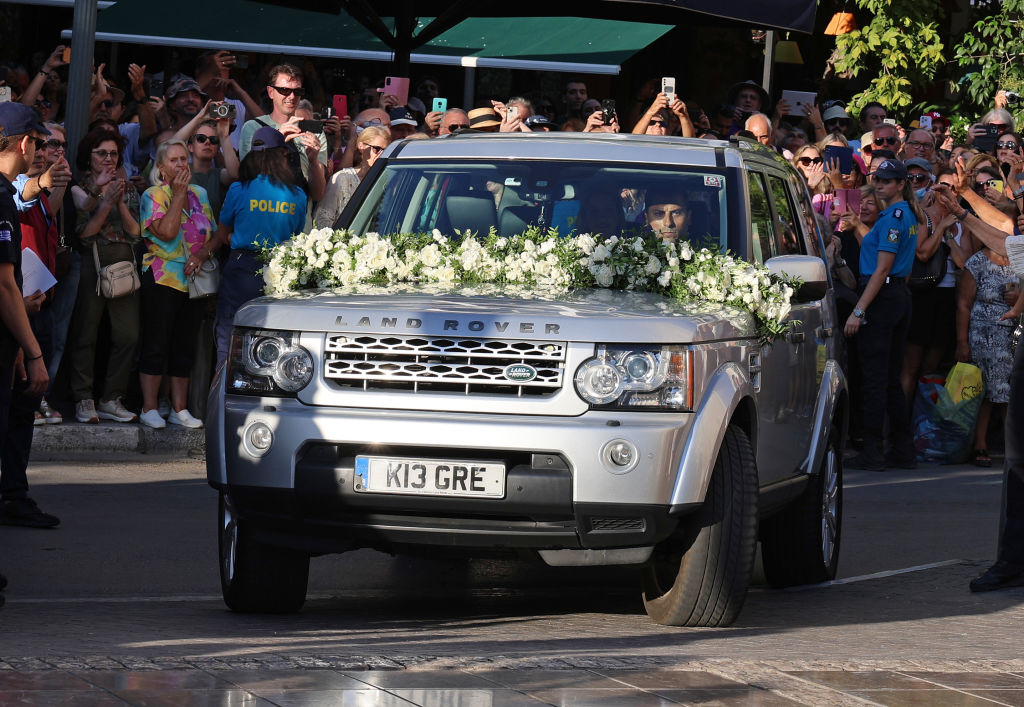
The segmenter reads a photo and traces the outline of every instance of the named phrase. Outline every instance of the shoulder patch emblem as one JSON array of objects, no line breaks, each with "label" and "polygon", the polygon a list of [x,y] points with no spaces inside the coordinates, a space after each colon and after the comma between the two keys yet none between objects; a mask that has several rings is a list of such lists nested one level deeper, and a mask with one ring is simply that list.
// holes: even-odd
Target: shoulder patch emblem
[{"label": "shoulder patch emblem", "polygon": [[903,213],[902,209],[896,208],[898,209],[895,209],[893,214],[896,219],[902,218],[903,214]]},{"label": "shoulder patch emblem", "polygon": [[12,242],[13,230],[13,226],[11,222],[5,220],[0,222],[0,242]]},{"label": "shoulder patch emblem", "polygon": [[893,228],[888,231],[887,240],[891,243],[898,243],[899,239],[899,229]]}]

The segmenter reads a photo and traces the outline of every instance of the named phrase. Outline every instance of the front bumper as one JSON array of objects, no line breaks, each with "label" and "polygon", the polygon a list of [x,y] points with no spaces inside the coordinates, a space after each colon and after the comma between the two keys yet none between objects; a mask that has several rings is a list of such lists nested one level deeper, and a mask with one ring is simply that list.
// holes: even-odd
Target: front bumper
[{"label": "front bumper", "polygon": [[[300,546],[319,553],[366,545],[383,548],[424,544],[454,547],[555,549],[649,546],[670,534],[678,522],[668,509],[692,415],[675,413],[589,413],[576,417],[555,417],[390,411],[308,406],[294,399],[223,396],[209,422],[208,477],[211,484],[230,493],[240,513],[267,534],[267,541]],[[358,493],[355,489],[354,458],[359,454],[423,458],[503,461],[507,470],[504,498],[460,498]],[[624,472],[610,467],[600,452],[612,440],[627,440],[638,449],[638,464]],[[255,423],[265,424],[274,434],[270,448],[260,456],[244,442],[246,431]]]}]

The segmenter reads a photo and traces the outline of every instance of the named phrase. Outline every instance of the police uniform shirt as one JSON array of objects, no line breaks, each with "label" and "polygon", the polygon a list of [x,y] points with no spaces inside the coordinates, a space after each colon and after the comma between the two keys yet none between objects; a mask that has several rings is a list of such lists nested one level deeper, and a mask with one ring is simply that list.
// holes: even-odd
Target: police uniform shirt
[{"label": "police uniform shirt", "polygon": [[221,209],[220,223],[232,228],[231,249],[258,249],[264,246],[273,246],[285,241],[301,231],[305,222],[307,199],[305,192],[297,186],[288,186],[269,180],[264,174],[247,183],[237,182],[230,186]]},{"label": "police uniform shirt", "polygon": [[909,277],[915,255],[917,239],[917,218],[906,201],[899,201],[881,212],[877,221],[862,241],[859,261],[861,277],[870,276],[876,269],[880,250],[895,254],[895,259],[890,271],[891,275],[897,277]]},{"label": "police uniform shirt", "polygon": [[[19,216],[15,200],[16,190],[14,186],[4,175],[0,174],[0,263],[13,264],[15,282],[20,292],[22,288],[21,257],[21,233]],[[18,349],[17,341],[0,319],[0,366],[9,368],[13,365]]]}]

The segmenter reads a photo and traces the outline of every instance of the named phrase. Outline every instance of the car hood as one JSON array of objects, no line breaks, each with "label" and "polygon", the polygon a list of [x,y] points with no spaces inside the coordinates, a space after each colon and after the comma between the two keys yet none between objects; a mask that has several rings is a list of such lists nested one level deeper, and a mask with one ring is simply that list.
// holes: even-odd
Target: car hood
[{"label": "car hood", "polygon": [[686,343],[751,338],[756,336],[753,317],[741,309],[716,304],[680,301],[655,294],[602,289],[585,289],[551,292],[508,285],[452,286],[405,285],[363,286],[332,290],[312,290],[284,295],[260,297],[244,305],[236,315],[235,325],[281,330],[339,332],[414,334],[433,336],[471,336],[493,338],[621,343]]}]

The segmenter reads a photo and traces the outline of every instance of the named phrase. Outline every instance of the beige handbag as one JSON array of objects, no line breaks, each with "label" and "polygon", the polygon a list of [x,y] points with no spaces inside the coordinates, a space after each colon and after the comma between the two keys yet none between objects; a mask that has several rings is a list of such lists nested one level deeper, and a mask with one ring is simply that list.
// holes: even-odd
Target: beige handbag
[{"label": "beige handbag", "polygon": [[113,299],[133,294],[140,289],[141,283],[133,252],[131,261],[119,261],[101,268],[97,245],[95,240],[92,245],[95,266],[97,273],[96,294],[105,298]]}]

